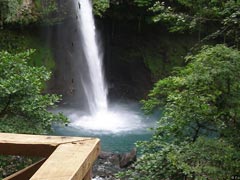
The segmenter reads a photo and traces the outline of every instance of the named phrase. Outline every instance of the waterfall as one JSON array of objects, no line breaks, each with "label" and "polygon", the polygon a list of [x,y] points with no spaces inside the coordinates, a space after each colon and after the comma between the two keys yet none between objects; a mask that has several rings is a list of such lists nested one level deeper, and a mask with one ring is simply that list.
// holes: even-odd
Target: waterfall
[{"label": "waterfall", "polygon": [[59,128],[61,134],[68,135],[91,136],[96,134],[100,135],[101,139],[105,137],[110,140],[113,146],[118,139],[112,140],[113,136],[107,136],[107,134],[125,135],[126,133],[133,134],[134,139],[138,133],[145,132],[146,127],[153,127],[153,123],[141,112],[138,104],[129,100],[119,99],[117,101],[107,101],[107,87],[104,79],[104,75],[102,67],[102,54],[98,41],[94,19],[92,12],[92,7],[91,0],[73,0],[67,3],[72,13],[72,17],[67,19],[61,24],[54,28],[53,39],[54,48],[57,62],[56,75],[54,80],[56,81],[56,86],[62,88],[64,95],[64,101],[56,111],[64,113],[70,120],[69,126],[63,127],[54,126],[55,130]]},{"label": "waterfall", "polygon": [[97,39],[96,29],[92,9],[92,5],[90,0],[79,0],[81,1],[74,0],[74,5],[76,10],[76,14],[77,24],[81,32],[83,49],[84,55],[87,62],[89,74],[89,81],[82,81],[91,114],[95,114],[101,111],[107,111],[108,106],[107,97],[107,88],[105,83],[103,70],[102,63],[102,57]]}]

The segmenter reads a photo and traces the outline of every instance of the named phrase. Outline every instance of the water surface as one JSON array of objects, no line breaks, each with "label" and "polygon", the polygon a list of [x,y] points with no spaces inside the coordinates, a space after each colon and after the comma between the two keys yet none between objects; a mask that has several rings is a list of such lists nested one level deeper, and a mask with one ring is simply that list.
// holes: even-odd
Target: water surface
[{"label": "water surface", "polygon": [[69,105],[64,106],[59,108],[58,110],[64,113],[69,118],[71,122],[68,126],[64,126],[54,125],[54,133],[58,135],[71,136],[93,137],[97,137],[101,139],[101,146],[103,151],[120,152],[127,152],[131,150],[135,145],[137,141],[149,140],[152,135],[152,131],[149,130],[149,128],[153,128],[157,119],[158,119],[161,113],[156,113],[150,116],[146,116],[141,110],[139,104],[131,102],[126,102],[122,103],[111,103],[107,112],[99,114],[95,116],[89,115],[77,109],[77,106]]}]

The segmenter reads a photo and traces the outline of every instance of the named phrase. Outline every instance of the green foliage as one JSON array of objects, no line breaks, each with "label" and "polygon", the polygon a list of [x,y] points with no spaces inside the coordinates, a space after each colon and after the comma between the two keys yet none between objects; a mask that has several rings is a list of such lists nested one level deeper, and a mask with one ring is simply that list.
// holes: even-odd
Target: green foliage
[{"label": "green foliage", "polygon": [[104,12],[110,7],[110,3],[109,0],[94,0],[93,3],[93,8],[94,14],[98,16],[103,17]]},{"label": "green foliage", "polygon": [[64,14],[65,16],[65,8],[59,7],[57,6],[56,1],[57,0],[32,0],[28,1],[24,0],[2,0],[0,3],[0,24],[3,28],[3,24],[18,24],[25,25],[33,23],[37,23],[52,24],[56,23],[63,19],[62,15]]},{"label": "green foliage", "polygon": [[161,4],[158,0],[152,7],[148,9],[155,14],[154,15],[151,19],[155,22],[162,21],[166,23],[169,23],[170,31],[180,31],[184,30],[189,29],[199,28],[199,24],[209,21],[214,21],[212,22],[218,21],[221,16],[221,12],[224,7],[223,6],[224,3],[220,3],[216,1],[199,0],[192,2],[194,1],[184,0],[177,0],[173,2],[175,3],[168,3],[162,2]]},{"label": "green foliage", "polygon": [[[169,32],[178,32],[182,33],[187,32],[198,32],[199,40],[205,40],[221,38],[223,43],[228,43],[237,47],[239,46],[240,28],[240,11],[239,9],[240,5],[240,1],[231,0],[227,1],[209,0],[198,0],[194,1],[190,0],[173,0],[169,1],[147,0],[141,0],[127,1],[123,2],[119,0],[115,0],[117,1],[112,1],[113,6],[114,10],[110,16],[116,16],[120,18],[124,16],[126,21],[127,19],[131,20],[134,19],[139,21],[143,21],[151,23],[158,23],[163,25],[168,28]],[[131,12],[128,12],[125,18],[127,8],[131,8]],[[120,8],[115,8],[116,6]]]},{"label": "green foliage", "polygon": [[156,83],[154,89],[150,92],[148,100],[143,101],[145,111],[150,112],[156,108],[163,107],[164,115],[159,121],[152,140],[148,142],[142,142],[138,144],[142,150],[143,156],[139,159],[135,165],[135,169],[124,174],[129,179],[193,179],[229,179],[234,175],[239,174],[240,164],[240,137],[239,139],[240,128],[240,52],[222,45],[217,45],[214,47],[204,47],[198,54],[189,56],[186,59],[189,63],[186,67],[175,71],[173,75]]},{"label": "green foliage", "polygon": [[146,65],[150,70],[152,74],[154,79],[158,80],[170,75],[170,72],[176,67],[180,67],[184,65],[184,56],[188,53],[188,49],[190,49],[197,40],[191,37],[175,36],[174,35],[170,36],[166,33],[166,34],[159,38],[159,40],[157,36],[153,41],[148,42],[147,40],[142,43],[141,51],[142,55],[144,58],[144,62]]},{"label": "green foliage", "polygon": [[40,159],[35,158],[29,159],[31,158],[25,158],[17,156],[0,156],[0,178],[1,180],[5,177],[10,175],[14,173],[18,170],[23,168],[32,164],[38,160]]},{"label": "green foliage", "polygon": [[[46,71],[45,67],[32,67],[27,65],[27,61],[33,53],[32,49],[31,51],[20,53],[14,55],[7,52],[0,52],[0,109],[0,117],[4,128],[0,127],[2,132],[22,132],[27,129],[31,125],[31,131],[36,133],[41,132],[43,133],[49,131],[53,122],[59,122],[66,123],[67,121],[65,117],[61,114],[54,114],[48,111],[48,108],[53,107],[55,103],[59,102],[60,97],[56,95],[42,94],[43,83],[50,78],[50,73]],[[16,127],[20,127],[20,121],[22,125],[26,125],[28,127],[21,127],[18,131]],[[14,122],[17,118],[19,122]],[[9,128],[5,128],[9,124]],[[27,120],[30,123],[26,123]]]},{"label": "green foliage", "polygon": [[188,22],[187,24],[186,22],[188,18],[186,17],[188,16],[182,13],[178,13],[174,12],[173,8],[169,6],[166,6],[164,2],[160,3],[158,0],[150,9],[149,7],[149,11],[150,11],[155,15],[152,15],[150,19],[155,23],[160,21],[166,24],[169,28],[170,32],[182,31],[190,28],[191,27]]},{"label": "green foliage", "polygon": [[[188,37],[181,35],[170,35],[165,32],[163,32],[157,36],[149,30],[149,32],[144,32],[143,36],[138,37],[134,36],[119,36],[115,41],[119,43],[112,47],[113,54],[117,54],[113,58],[117,61],[123,61],[127,63],[132,63],[142,61],[145,65],[151,72],[152,79],[155,83],[159,79],[161,79],[169,75],[174,68],[175,67],[181,67],[185,64],[184,57],[188,52],[189,49],[197,42],[196,38],[189,36]],[[121,53],[121,56],[117,55]]]},{"label": "green foliage", "polygon": [[57,14],[58,9],[57,7],[56,0],[34,0],[34,10],[37,15],[38,15],[38,21],[45,24],[53,24],[57,22],[59,20],[56,14]]},{"label": "green foliage", "polygon": [[147,6],[151,5],[152,2],[148,0],[134,0],[134,3],[138,5],[136,6],[143,7],[149,7]]},{"label": "green foliage", "polygon": [[221,34],[222,31],[226,37],[224,38],[228,37],[229,41],[231,41],[231,44],[236,45],[237,48],[239,48],[240,38],[240,11],[239,6],[240,8],[240,3],[239,1],[233,2],[235,1],[228,1],[228,3],[226,3],[224,9],[221,13],[224,18],[222,22],[223,26],[221,29],[221,31],[217,31],[218,34]]},{"label": "green foliage", "polygon": [[[33,67],[28,65],[28,62],[34,51],[30,50],[22,53],[13,54],[3,51],[0,52],[0,123],[0,132],[17,133],[42,134],[48,133],[51,129],[52,122],[66,123],[67,119],[61,114],[53,114],[48,111],[48,108],[54,107],[55,103],[59,102],[60,97],[56,95],[42,94],[42,91],[45,81],[49,79],[50,73],[43,67]],[[15,156],[11,157],[0,156],[0,179],[32,163],[34,159],[24,158]]]},{"label": "green foliage", "polygon": [[53,56],[50,48],[39,38],[35,36],[28,34],[25,30],[24,33],[18,32],[17,34],[16,32],[4,29],[4,30],[0,31],[0,51],[7,51],[11,53],[18,53],[26,50],[32,48],[36,49],[36,52],[32,55],[28,61],[28,64],[34,66],[45,66],[48,70],[52,70],[55,66]]},{"label": "green foliage", "polygon": [[[48,69],[53,67],[52,60],[48,59],[52,57],[49,49],[43,45],[36,39],[31,38],[11,32],[4,30],[0,32],[1,37],[0,44],[1,48],[12,52],[11,54],[4,51],[0,51],[0,123],[0,132],[17,133],[39,134],[48,133],[51,129],[52,122],[59,122],[66,123],[67,121],[65,117],[61,114],[54,115],[48,111],[48,108],[54,107],[54,104],[60,100],[59,96],[46,94],[42,96],[42,90],[45,85],[45,81],[49,79],[50,74],[42,65],[47,65]],[[34,159],[24,158],[15,156],[11,157],[0,156],[0,179],[21,169],[31,164]],[[38,52],[29,51],[22,53],[19,52],[24,51],[30,46],[38,48]],[[28,65],[37,65],[38,67],[33,67]]]},{"label": "green foliage", "polygon": [[2,0],[0,3],[0,22],[1,26],[2,26],[4,22],[8,22],[12,20],[16,15],[19,8],[21,4],[20,1],[8,0]]},{"label": "green foliage", "polygon": [[1,17],[1,24],[6,23],[13,23],[28,24],[36,21],[38,17],[36,13],[32,11],[33,5],[34,4],[28,4],[24,2],[26,1],[16,0],[4,0],[0,2]]},{"label": "green foliage", "polygon": [[234,146],[230,144],[223,140],[199,137],[196,142],[184,145],[180,148],[173,151],[168,154],[168,158],[171,163],[175,165],[177,169],[181,169],[183,174],[188,175],[188,177],[193,177],[196,179],[205,179],[209,178],[216,179],[230,179],[235,173],[239,173],[240,165],[237,160],[240,158],[240,154]]},{"label": "green foliage", "polygon": [[239,9],[240,5],[240,1],[236,1],[232,0],[228,1],[204,0],[190,1],[192,0],[176,0],[168,3],[162,2],[161,4],[158,0],[150,9],[149,7],[149,12],[152,13],[150,16],[151,21],[155,22],[161,22],[168,26],[170,32],[182,32],[188,30],[195,31],[199,31],[199,39],[201,39],[201,33],[205,36],[206,39],[220,37],[226,38],[224,40],[225,42],[227,38],[227,40],[235,42],[233,44],[238,46],[239,42],[240,24],[240,11]]}]

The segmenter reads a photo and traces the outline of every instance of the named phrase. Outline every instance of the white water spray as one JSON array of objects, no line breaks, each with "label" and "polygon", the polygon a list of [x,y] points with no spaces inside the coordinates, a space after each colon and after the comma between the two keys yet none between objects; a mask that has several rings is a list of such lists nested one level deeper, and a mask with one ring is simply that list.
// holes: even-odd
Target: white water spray
[{"label": "white water spray", "polygon": [[82,41],[85,57],[88,65],[90,80],[89,84],[83,84],[86,96],[87,96],[88,103],[91,114],[93,115],[101,111],[107,111],[108,106],[107,97],[107,91],[102,65],[102,57],[100,53],[99,46],[97,42],[96,28],[95,26],[94,19],[92,11],[92,5],[90,0],[79,0],[81,1],[74,0],[77,15],[78,25],[81,32],[83,43]]},{"label": "white water spray", "polygon": [[88,67],[89,79],[83,79],[86,77],[77,78],[77,80],[81,80],[87,99],[90,111],[90,115],[82,111],[75,110],[68,112],[70,113],[64,112],[70,118],[71,122],[70,126],[81,129],[81,131],[86,130],[90,132],[108,133],[112,133],[131,132],[135,130],[145,129],[147,126],[147,124],[143,122],[143,114],[137,111],[131,110],[129,102],[127,105],[115,105],[111,104],[108,108],[107,95],[107,89],[106,84],[104,79],[104,75],[102,67],[102,58],[97,41],[96,29],[92,9],[92,5],[90,0],[73,0],[76,13],[76,20],[78,28],[77,29],[81,31],[81,41],[79,41],[82,45],[85,58]]}]

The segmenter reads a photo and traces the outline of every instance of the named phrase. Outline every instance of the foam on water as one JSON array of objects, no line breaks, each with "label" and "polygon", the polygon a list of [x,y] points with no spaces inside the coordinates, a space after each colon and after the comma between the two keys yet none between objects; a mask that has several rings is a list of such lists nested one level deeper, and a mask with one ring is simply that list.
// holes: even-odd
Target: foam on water
[{"label": "foam on water", "polygon": [[146,130],[146,129],[155,125],[155,119],[151,116],[147,116],[141,111],[138,103],[130,102],[126,103],[118,103],[110,104],[110,108],[105,111],[99,111],[93,115],[77,109],[77,105],[67,105],[64,107],[58,108],[57,112],[61,112],[65,115],[70,119],[70,123],[68,126],[85,133],[86,134],[121,134],[138,133]]},{"label": "foam on water", "polygon": [[161,116],[161,112],[157,112],[150,116],[146,116],[141,110],[139,104],[135,102],[127,102],[123,102],[111,103],[109,105],[110,108],[107,112],[101,111],[97,114],[93,116],[86,113],[86,112],[77,110],[78,104],[67,104],[64,106],[58,108],[57,112],[61,112],[65,114],[69,118],[71,122],[68,126],[57,125],[57,124],[53,126],[55,134],[67,136],[96,137],[101,138],[101,144],[102,150],[106,151],[119,152],[128,152],[133,148],[136,141],[141,141],[148,140],[151,136],[152,132],[147,129],[156,127],[156,120]]},{"label": "foam on water", "polygon": [[147,125],[143,120],[143,115],[138,112],[133,111],[129,111],[129,109],[122,107],[118,106],[117,108],[110,109],[106,111],[98,111],[96,114],[92,115],[83,115],[76,112],[73,112],[73,113],[69,115],[71,122],[70,126],[72,126],[82,128],[86,130],[92,131],[96,131],[104,133],[120,133],[144,129],[148,126]]},{"label": "foam on water", "polygon": [[[99,45],[94,19],[91,0],[74,0],[73,2],[75,15],[74,19],[76,27],[75,27],[77,35],[75,41],[82,45],[79,47],[74,45],[74,52],[83,51],[83,56],[74,56],[74,62],[84,62],[82,67],[77,66],[76,70],[84,73],[76,73],[72,80],[80,83],[84,93],[78,90],[73,96],[78,102],[74,105],[70,103],[63,105],[65,107],[60,107],[55,111],[62,112],[70,119],[70,124],[67,126],[62,126],[57,124],[53,125],[56,134],[60,135],[79,136],[86,136],[90,137],[95,136],[100,137],[103,150],[118,151],[128,151],[130,146],[131,148],[137,140],[143,140],[148,137],[149,131],[145,130],[149,127],[153,127],[155,124],[154,118],[146,116],[142,113],[138,104],[137,106],[129,102],[112,104],[108,102],[107,95],[108,91],[107,84],[105,81],[103,65],[103,52]],[[82,108],[78,103],[82,101],[86,107]],[[77,90],[79,86],[75,86]],[[80,98],[84,96],[87,98]]]}]

